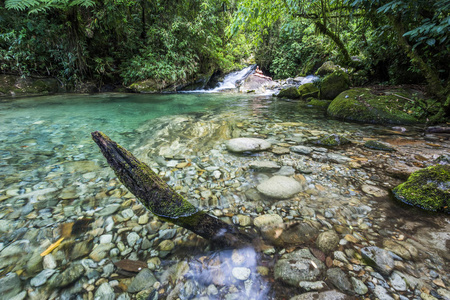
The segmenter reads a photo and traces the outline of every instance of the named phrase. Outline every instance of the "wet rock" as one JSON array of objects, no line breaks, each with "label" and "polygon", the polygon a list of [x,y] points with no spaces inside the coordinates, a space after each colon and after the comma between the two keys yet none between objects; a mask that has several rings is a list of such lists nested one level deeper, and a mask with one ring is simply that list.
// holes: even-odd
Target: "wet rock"
[{"label": "wet rock", "polygon": [[319,235],[316,241],[316,244],[318,248],[326,254],[336,249],[339,244],[339,237],[335,231],[333,230],[328,230],[330,231],[323,232]]},{"label": "wet rock", "polygon": [[391,94],[389,95],[374,95],[370,89],[362,88],[354,88],[340,93],[331,103],[327,110],[327,114],[332,117],[349,121],[380,124],[412,124],[417,123],[415,117],[403,111],[404,103],[407,100],[404,100]]},{"label": "wet rock", "polygon": [[322,76],[328,75],[340,69],[341,68],[337,65],[335,65],[333,61],[326,61],[318,68],[315,74],[315,75]]},{"label": "wet rock", "polygon": [[282,217],[276,214],[267,214],[258,217],[254,219],[254,225],[257,227],[272,226],[284,223]]},{"label": "wet rock", "polygon": [[320,290],[325,288],[326,287],[326,283],[322,281],[317,281],[313,282],[309,281],[300,281],[299,286],[303,289],[307,291],[316,290]]},{"label": "wet rock", "polygon": [[295,169],[293,167],[289,166],[282,166],[279,171],[275,172],[274,175],[285,176],[291,176],[295,174]]},{"label": "wet rock", "polygon": [[283,98],[294,99],[299,99],[301,96],[299,92],[297,87],[293,86],[291,87],[285,88],[280,91],[277,95],[277,97]]},{"label": "wet rock", "polygon": [[98,287],[95,293],[95,299],[97,299],[114,300],[115,298],[114,290],[113,289],[109,284],[108,282],[104,282]]},{"label": "wet rock", "polygon": [[140,237],[136,232],[132,232],[127,235],[127,241],[130,247],[134,247],[140,238]]},{"label": "wet rock", "polygon": [[271,147],[270,143],[262,139],[254,138],[237,138],[226,141],[226,145],[227,149],[232,152],[245,152],[249,151],[250,152],[267,150]]},{"label": "wet rock", "polygon": [[240,215],[234,216],[233,217],[233,221],[234,223],[244,227],[252,225],[252,218],[246,215],[238,214]]},{"label": "wet rock", "polygon": [[51,253],[45,256],[44,255],[43,262],[43,268],[46,269],[55,269],[57,267],[57,263],[53,255]]},{"label": "wet rock", "polygon": [[352,286],[346,274],[339,268],[332,268],[327,270],[327,276],[333,285],[340,290],[344,292],[348,292],[352,291]]},{"label": "wet rock", "polygon": [[313,150],[313,148],[305,146],[293,146],[289,149],[293,152],[306,155],[310,154]]},{"label": "wet rock", "polygon": [[298,87],[298,92],[300,96],[301,99],[307,99],[311,97],[316,98],[317,98],[319,94],[319,90],[314,83],[310,82],[311,83],[305,83]]},{"label": "wet rock", "polygon": [[1,278],[0,279],[0,295],[1,295],[3,299],[9,299],[17,295],[21,291],[22,287],[21,281],[19,277],[16,273],[8,273],[7,275]]},{"label": "wet rock", "polygon": [[294,179],[289,177],[281,176],[274,176],[267,180],[266,180],[257,186],[257,190],[264,195],[272,198],[283,199],[287,199],[302,191],[302,187],[300,183]]},{"label": "wet rock", "polygon": [[276,162],[270,161],[254,161],[249,164],[249,167],[257,171],[265,172],[269,172],[276,171],[280,169],[280,167]]},{"label": "wet rock", "polygon": [[22,292],[11,298],[8,299],[11,300],[24,300],[27,296],[28,292],[27,294],[27,291],[22,291]]},{"label": "wet rock", "polygon": [[397,271],[393,272],[389,279],[392,286],[396,291],[405,291],[407,290],[407,286],[406,283],[402,277],[396,272]]},{"label": "wet rock", "polygon": [[346,91],[350,85],[348,74],[341,70],[337,70],[332,73],[326,76],[322,81],[320,91],[320,99],[332,100],[342,92]]},{"label": "wet rock", "polygon": [[39,254],[42,252],[41,249],[38,249],[34,251],[27,263],[26,268],[27,272],[29,275],[33,275],[39,272],[43,269],[43,264],[42,266],[43,257]]},{"label": "wet rock", "polygon": [[236,267],[232,269],[232,273],[233,277],[239,280],[244,281],[248,279],[251,273],[251,271],[249,268],[243,267]]},{"label": "wet rock", "polygon": [[370,185],[365,184],[361,186],[362,191],[363,191],[366,193],[375,197],[384,197],[389,195],[389,193],[387,191],[377,187]]},{"label": "wet rock", "polygon": [[384,151],[391,152],[396,151],[395,149],[384,143],[379,142],[374,140],[370,140],[365,142],[364,147],[371,149]]},{"label": "wet rock", "polygon": [[[92,240],[85,240],[75,243],[75,244],[71,252],[70,256],[72,260],[76,260],[77,259],[85,256],[88,255],[91,250],[93,246],[93,244]],[[94,253],[94,255],[96,255],[100,254],[102,248],[98,248]],[[102,258],[98,257],[97,261],[102,259],[104,256]],[[103,250],[105,251],[109,251],[109,249],[107,250]],[[106,244],[109,245],[113,245],[111,244]]]},{"label": "wet rock", "polygon": [[392,272],[394,268],[394,260],[390,252],[386,250],[379,248],[375,246],[366,247],[361,249],[361,253],[363,258],[380,273],[385,276],[389,276]]},{"label": "wet rock", "polygon": [[97,212],[96,211],[96,215],[101,216],[107,216],[111,215],[115,213],[119,210],[120,206],[119,204],[111,204],[109,205],[108,205],[101,210]]},{"label": "wet rock", "polygon": [[350,279],[353,286],[353,289],[356,294],[363,295],[367,293],[368,291],[368,289],[366,285],[360,280],[356,278],[352,277]]},{"label": "wet rock", "polygon": [[290,298],[290,300],[349,300],[353,298],[335,290],[330,290],[332,291],[318,292],[312,292],[306,293]]},{"label": "wet rock", "polygon": [[157,280],[153,274],[149,269],[146,268],[141,271],[138,274],[133,280],[129,286],[127,291],[130,293],[135,293],[140,291],[143,290],[151,288]]},{"label": "wet rock", "polygon": [[76,263],[74,264],[73,264],[68,268],[60,274],[56,273],[56,274],[52,276],[48,282],[51,287],[58,288],[66,286],[70,284],[75,281],[83,275],[85,271],[85,268],[80,264]]},{"label": "wet rock", "polygon": [[407,242],[403,241],[395,241],[391,239],[386,239],[384,240],[383,241],[383,248],[394,253],[407,260],[416,259],[417,259],[419,254],[417,248],[414,247],[414,246]]},{"label": "wet rock", "polygon": [[392,191],[397,199],[405,203],[422,208],[426,210],[437,211],[442,211],[450,213],[450,165],[435,165],[415,172],[411,174],[407,181],[395,187]]},{"label": "wet rock", "polygon": [[351,161],[352,159],[343,155],[338,154],[334,153],[329,153],[327,154],[326,155],[326,160],[330,162],[341,164],[343,164]]},{"label": "wet rock", "polygon": [[290,152],[289,148],[276,146],[277,147],[273,147],[271,151],[272,151],[272,153],[279,155],[287,154],[291,153]]},{"label": "wet rock", "polygon": [[110,244],[100,244],[95,247],[89,255],[90,258],[95,261],[99,261],[106,257],[111,249],[114,248],[115,245],[112,243],[108,243]]},{"label": "wet rock", "polygon": [[394,298],[393,298],[389,295],[387,290],[383,287],[381,285],[377,285],[374,290],[374,295],[381,300],[394,300]]},{"label": "wet rock", "polygon": [[280,258],[275,265],[274,270],[275,279],[296,287],[299,286],[300,281],[317,281],[317,280],[323,271],[325,267],[323,263],[312,255],[308,249],[301,249],[284,255]]},{"label": "wet rock", "polygon": [[57,270],[51,269],[46,269],[42,271],[37,275],[33,278],[32,278],[30,282],[31,286],[38,287],[44,285],[47,281],[47,279],[51,277],[56,271]]},{"label": "wet rock", "polygon": [[332,134],[332,135],[327,136],[320,139],[314,142],[315,144],[326,147],[334,147],[343,145],[348,144],[351,142],[346,138],[340,135],[336,134]]},{"label": "wet rock", "polygon": [[159,232],[159,238],[164,240],[171,239],[175,236],[177,231],[176,230],[175,228],[171,229],[167,229],[161,230]]}]

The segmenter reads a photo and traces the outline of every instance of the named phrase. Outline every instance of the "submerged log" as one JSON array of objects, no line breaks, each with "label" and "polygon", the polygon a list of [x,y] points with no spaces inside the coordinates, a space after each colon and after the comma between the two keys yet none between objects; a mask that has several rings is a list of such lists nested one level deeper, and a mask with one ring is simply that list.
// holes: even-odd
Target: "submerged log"
[{"label": "submerged log", "polygon": [[113,141],[107,136],[101,132],[97,131],[91,133],[93,139],[96,143],[119,179],[127,188],[148,210],[161,219],[185,228],[221,246],[230,247],[237,247],[251,243],[252,238],[235,227],[224,222],[217,218],[210,215],[203,211],[199,210],[175,191],[144,163],[140,161],[130,152]]}]

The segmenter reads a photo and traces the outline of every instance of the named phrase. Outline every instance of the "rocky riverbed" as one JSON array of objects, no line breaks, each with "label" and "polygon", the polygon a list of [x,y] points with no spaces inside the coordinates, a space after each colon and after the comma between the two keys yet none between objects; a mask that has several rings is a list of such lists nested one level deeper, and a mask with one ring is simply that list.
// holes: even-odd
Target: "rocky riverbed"
[{"label": "rocky riverbed", "polygon": [[[450,299],[450,224],[448,215],[428,213],[396,202],[390,196],[390,189],[400,183],[414,170],[433,164],[439,156],[450,152],[449,136],[427,133],[416,127],[388,127],[351,124],[325,119],[322,111],[300,106],[296,103],[262,97],[255,97],[229,110],[161,117],[144,123],[132,132],[112,137],[146,163],[191,203],[222,219],[264,239],[264,245],[239,249],[216,249],[206,241],[187,230],[159,220],[150,213],[122,186],[88,137],[71,147],[62,142],[72,135],[70,127],[55,131],[34,121],[29,123],[29,130],[48,131],[42,138],[61,145],[56,149],[44,149],[39,140],[19,138],[10,133],[12,141],[2,152],[0,195],[0,293],[3,299],[374,299]],[[377,140],[396,151],[374,150],[363,145],[369,140]],[[330,136],[346,142],[330,146],[319,141]]]}]

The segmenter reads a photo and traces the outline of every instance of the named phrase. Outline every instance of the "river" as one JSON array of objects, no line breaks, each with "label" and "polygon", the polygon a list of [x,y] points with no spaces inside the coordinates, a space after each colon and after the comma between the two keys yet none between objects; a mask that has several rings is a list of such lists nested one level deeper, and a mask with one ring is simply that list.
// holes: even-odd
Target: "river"
[{"label": "river", "polygon": [[[308,292],[339,299],[344,295],[375,299],[430,299],[426,295],[444,298],[449,296],[450,223],[448,215],[430,213],[399,203],[390,197],[389,190],[404,180],[405,173],[431,164],[440,154],[449,152],[450,143],[445,136],[423,134],[420,127],[391,128],[386,126],[356,124],[327,119],[323,110],[269,96],[206,93],[149,95],[137,94],[58,95],[28,98],[9,98],[0,100],[0,234],[0,293],[4,299],[120,299],[287,299],[297,295],[302,300]],[[217,249],[191,232],[154,218],[118,181],[89,135],[96,130],[103,132],[147,163],[170,185],[193,204],[226,221],[265,238],[267,244],[261,249]],[[275,175],[294,178],[302,187],[300,192],[285,200],[267,198],[255,188]],[[225,141],[237,137],[255,137],[270,141],[272,148],[263,152],[236,154],[226,150]],[[371,247],[386,256],[390,270],[381,270],[379,265],[368,266],[360,254]],[[351,144],[329,149],[314,144],[315,140],[330,134],[338,134],[349,138]],[[384,142],[396,148],[396,152],[375,151],[362,146],[369,138]],[[270,160],[278,165],[278,169],[258,169],[250,164]],[[293,152],[292,146],[304,146],[309,153]],[[294,267],[284,266],[281,261],[291,262]],[[51,254],[40,256],[47,248]],[[275,226],[264,228],[261,222]]]}]

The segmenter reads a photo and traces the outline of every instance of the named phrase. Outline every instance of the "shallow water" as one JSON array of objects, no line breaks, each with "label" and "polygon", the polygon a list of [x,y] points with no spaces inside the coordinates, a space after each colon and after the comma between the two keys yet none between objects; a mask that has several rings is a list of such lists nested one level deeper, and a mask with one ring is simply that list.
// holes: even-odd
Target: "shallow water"
[{"label": "shallow water", "polygon": [[[422,267],[425,275],[433,267],[445,283],[448,279],[449,221],[447,216],[431,214],[397,203],[388,197],[375,198],[361,191],[361,184],[370,184],[387,190],[402,181],[386,175],[385,167],[398,161],[409,165],[430,163],[440,152],[449,150],[449,141],[438,137],[430,137],[436,146],[427,146],[427,140],[417,135],[419,128],[407,128],[408,135],[392,135],[390,127],[355,124],[326,119],[323,111],[270,97],[222,94],[169,94],[163,95],[100,94],[96,95],[63,95],[18,99],[4,99],[0,101],[0,212],[1,252],[15,243],[21,245],[19,253],[24,259],[11,254],[0,256],[1,277],[13,271],[22,277],[21,289],[26,290],[29,297],[72,295],[86,299],[95,294],[102,283],[96,276],[92,283],[88,275],[77,279],[81,288],[75,288],[77,283],[68,286],[44,289],[29,282],[37,272],[29,266],[32,253],[40,253],[61,236],[60,225],[73,222],[81,218],[90,218],[91,225],[73,235],[75,243],[85,242],[90,245],[100,243],[101,236],[112,233],[114,246],[93,264],[100,270],[109,262],[128,258],[146,261],[159,256],[162,264],[153,270],[161,284],[156,288],[163,299],[181,284],[184,289],[179,294],[182,299],[194,298],[184,292],[193,283],[198,294],[219,298],[225,295],[230,298],[279,299],[299,294],[305,290],[286,287],[273,279],[272,269],[277,257],[288,249],[302,245],[277,245],[271,254],[259,255],[252,249],[243,249],[235,255],[253,257],[238,266],[251,271],[249,279],[238,281],[231,273],[235,267],[231,251],[212,251],[207,243],[179,228],[173,238],[175,246],[186,251],[170,250],[167,256],[153,252],[165,238],[153,236],[165,230],[172,230],[173,226],[155,221],[141,222],[140,217],[149,215],[117,181],[90,137],[90,132],[100,130],[144,160],[170,184],[196,205],[232,222],[239,214],[256,218],[262,212],[282,215],[286,223],[309,222],[323,231],[337,225],[350,227],[359,239],[355,246],[381,245],[384,238],[393,236],[401,240],[410,238],[418,249],[433,258],[423,255],[415,262],[405,262],[409,268]],[[316,137],[330,133],[344,134],[355,143],[351,146],[334,152],[367,164],[354,169],[345,164],[331,162],[319,152],[310,157],[295,154],[277,155],[270,152],[239,155],[228,153],[222,143],[233,136],[250,136],[266,138],[284,147],[307,144]],[[256,201],[246,193],[271,175],[266,172],[254,172],[246,167],[251,161],[267,159],[276,161],[287,166],[293,166],[298,180],[303,181],[305,191],[293,199],[276,202],[263,198]],[[399,147],[397,154],[367,151],[360,144],[367,138],[387,140]],[[189,270],[182,281],[163,280],[169,267],[185,260],[189,262]],[[89,254],[71,260],[70,250],[56,249],[53,254],[57,263],[56,274]],[[121,206],[116,213],[102,216],[102,209],[113,204]],[[121,277],[108,274],[102,278],[122,284],[130,283]],[[136,246],[128,240],[130,230],[140,233]],[[345,232],[341,237],[341,250],[353,248],[344,240]],[[257,266],[267,266],[269,275],[259,275]],[[143,250],[141,246],[146,238],[154,246]],[[127,220],[124,211],[131,207],[131,218]],[[153,234],[150,226],[151,222],[159,229]],[[187,167],[174,167],[181,162],[189,163]],[[109,252],[117,246],[121,254]],[[413,289],[404,295],[414,295]],[[419,160],[415,158],[418,154],[424,155]],[[247,229],[258,230],[251,225]],[[21,228],[33,228],[26,232]],[[73,247],[73,241],[65,246]],[[119,243],[125,244],[123,251]]]}]

